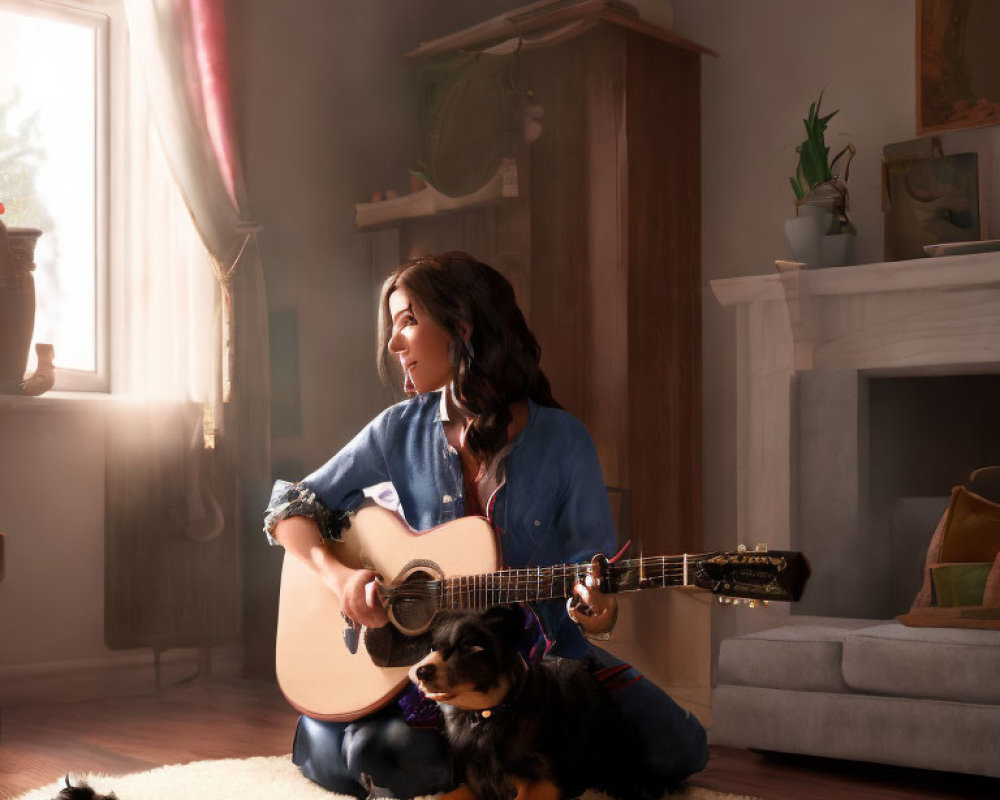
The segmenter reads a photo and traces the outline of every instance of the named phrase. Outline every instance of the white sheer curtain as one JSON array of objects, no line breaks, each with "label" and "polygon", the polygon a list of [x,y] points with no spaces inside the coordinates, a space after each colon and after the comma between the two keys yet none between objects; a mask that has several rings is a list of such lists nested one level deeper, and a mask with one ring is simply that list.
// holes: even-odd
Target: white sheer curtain
[{"label": "white sheer curtain", "polygon": [[135,68],[130,73],[128,170],[126,211],[128,235],[111,283],[112,393],[142,402],[165,403],[189,401],[213,404],[221,397],[219,292],[209,256],[170,171],[149,112],[143,75]]},{"label": "white sheer curtain", "polygon": [[259,227],[248,221],[238,149],[230,119],[224,0],[126,0],[132,65],[128,121],[131,132],[127,197],[129,242],[122,252],[112,291],[112,391],[130,400],[109,418],[106,492],[107,642],[113,647],[208,645],[234,640],[245,616],[254,616],[242,594],[242,542],[259,545],[260,516],[269,481],[269,383],[266,300],[256,236]]},{"label": "white sheer curtain", "polygon": [[238,536],[226,529],[229,488],[220,472],[222,453],[205,449],[206,442],[214,442],[214,411],[221,403],[219,291],[209,256],[171,172],[148,107],[145,79],[133,60],[129,86],[124,221],[127,235],[120,238],[111,281],[111,387],[114,400],[109,408],[106,447],[105,551],[106,555],[106,643],[114,649],[208,646],[230,642],[239,634]]}]

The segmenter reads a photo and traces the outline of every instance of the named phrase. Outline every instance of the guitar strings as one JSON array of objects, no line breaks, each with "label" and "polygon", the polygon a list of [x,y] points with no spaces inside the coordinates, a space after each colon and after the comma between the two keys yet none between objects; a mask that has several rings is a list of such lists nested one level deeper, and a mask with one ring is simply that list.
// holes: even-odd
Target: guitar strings
[{"label": "guitar strings", "polygon": [[[479,583],[490,581],[518,586],[522,580],[525,586],[540,580],[551,581],[565,580],[572,577],[576,580],[587,573],[589,564],[578,565],[558,565],[551,567],[535,567],[506,569],[480,575],[456,576],[422,582],[428,585],[444,584],[448,586],[465,583]],[[617,572],[641,569],[641,577],[646,578],[684,573],[684,556],[649,557],[643,560],[633,559],[621,561],[616,566]],[[692,568],[717,553],[701,553],[687,556],[687,568]],[[415,587],[419,582],[413,581],[403,586]],[[643,561],[651,565],[647,570]]]},{"label": "guitar strings", "polygon": [[[527,584],[541,579],[548,580],[563,580],[571,577],[578,578],[586,574],[588,570],[581,564],[579,568],[572,566],[566,566],[508,569],[479,575],[453,576],[442,579],[432,579],[423,583],[432,584],[453,584],[462,582],[471,583],[482,582],[490,580],[509,584],[523,581]],[[644,577],[682,574],[684,569],[683,563],[663,564],[641,571]],[[693,558],[688,560],[688,567],[695,566],[703,561],[703,558]],[[617,570],[620,572],[632,569],[638,570],[638,566],[624,561],[625,570]]]},{"label": "guitar strings", "polygon": [[[454,576],[441,579],[432,579],[425,581],[413,581],[403,586],[438,585],[478,584],[490,582],[507,585],[531,584],[539,580],[550,581],[564,581],[571,578],[575,581],[586,575],[586,570],[565,570],[559,571],[548,568],[527,568],[523,570],[507,570],[480,575]],[[683,566],[672,566],[663,568],[643,570],[643,577],[648,578],[683,574],[684,570]]]},{"label": "guitar strings", "polygon": [[[530,588],[551,590],[545,596],[566,597],[566,585],[571,579],[574,584],[587,572],[586,565],[561,565],[554,567],[524,568],[503,570],[482,575],[456,576],[441,580],[411,581],[388,590],[390,598],[402,593],[411,597],[442,597],[449,598],[458,595],[516,593]],[[681,577],[684,573],[683,558],[665,557],[645,560],[653,563],[650,569],[643,568],[641,574],[641,584],[648,585],[660,582],[666,586],[665,580]],[[688,567],[699,563],[713,554],[700,554],[688,558]],[[619,569],[638,569],[640,561],[631,560],[619,563]],[[555,587],[561,583],[563,591],[555,592]]]}]

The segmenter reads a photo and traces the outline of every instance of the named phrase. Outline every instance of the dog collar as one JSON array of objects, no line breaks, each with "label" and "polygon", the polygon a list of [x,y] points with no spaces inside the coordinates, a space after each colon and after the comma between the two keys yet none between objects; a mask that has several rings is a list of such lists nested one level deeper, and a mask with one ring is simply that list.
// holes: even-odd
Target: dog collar
[{"label": "dog collar", "polygon": [[496,705],[489,708],[476,710],[471,709],[466,711],[471,717],[470,722],[475,725],[485,720],[488,720],[511,705],[513,700],[517,698],[524,686],[524,678],[528,671],[528,666],[523,656],[519,656],[521,667],[520,674],[515,684],[511,686],[504,701]]},{"label": "dog collar", "polygon": [[489,720],[497,714],[505,709],[510,705],[510,701],[507,700],[489,708],[481,709],[468,709],[464,711],[468,716],[470,724],[474,726],[485,720]]}]

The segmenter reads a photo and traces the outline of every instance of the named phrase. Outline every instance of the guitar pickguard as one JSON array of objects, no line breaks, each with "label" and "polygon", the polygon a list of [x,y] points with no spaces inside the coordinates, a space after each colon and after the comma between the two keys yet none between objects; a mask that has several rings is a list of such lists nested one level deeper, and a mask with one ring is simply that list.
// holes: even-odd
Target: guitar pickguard
[{"label": "guitar pickguard", "polygon": [[430,634],[426,633],[415,636],[407,636],[401,633],[392,624],[375,629],[366,629],[364,637],[365,646],[373,664],[378,667],[408,667],[416,663],[430,652]]}]

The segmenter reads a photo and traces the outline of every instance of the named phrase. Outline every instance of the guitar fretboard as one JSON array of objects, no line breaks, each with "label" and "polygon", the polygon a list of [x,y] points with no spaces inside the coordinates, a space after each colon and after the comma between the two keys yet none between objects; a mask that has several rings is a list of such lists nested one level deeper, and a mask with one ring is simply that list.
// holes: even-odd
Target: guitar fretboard
[{"label": "guitar fretboard", "polygon": [[[477,575],[461,576],[428,582],[428,590],[439,596],[440,607],[452,610],[482,608],[509,603],[535,601],[569,597],[573,592],[573,587],[586,579],[591,564],[584,563],[504,570]],[[617,592],[685,585],[690,584],[693,570],[708,554],[685,556],[660,556],[621,560],[611,566],[610,591]]]}]

